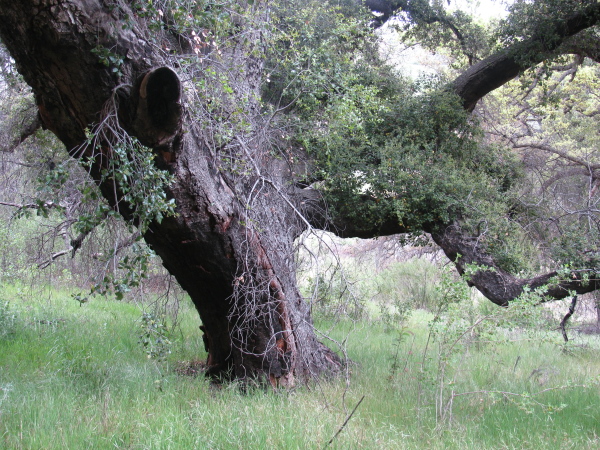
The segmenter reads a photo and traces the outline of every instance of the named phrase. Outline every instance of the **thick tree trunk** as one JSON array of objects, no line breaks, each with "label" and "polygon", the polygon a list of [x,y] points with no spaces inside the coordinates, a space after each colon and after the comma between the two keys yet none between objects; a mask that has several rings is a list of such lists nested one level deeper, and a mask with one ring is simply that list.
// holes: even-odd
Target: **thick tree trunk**
[{"label": "thick tree trunk", "polygon": [[[107,101],[117,98],[119,125],[157,153],[157,163],[170,171],[175,179],[167,194],[176,200],[177,215],[151,224],[144,238],[191,297],[202,319],[211,375],[232,378],[263,377],[275,385],[288,385],[310,376],[337,372],[340,359],[316,339],[308,309],[296,286],[292,241],[303,229],[285,180],[286,167],[267,156],[269,150],[257,134],[246,136],[226,151],[211,145],[207,131],[191,121],[180,100],[181,84],[175,70],[165,67],[165,59],[143,22],[131,20],[125,28],[123,18],[135,16],[125,3],[96,0],[1,0],[0,7],[3,13],[0,34],[25,79],[33,88],[43,124],[60,138],[74,157],[90,156],[97,148],[81,146],[86,140],[86,130],[103,120],[101,112]],[[102,180],[101,173],[111,155],[110,135],[101,144],[102,157],[96,159],[91,171],[107,201],[127,219],[131,218],[131,209],[125,205],[111,179]],[[258,72],[253,58],[239,59],[239,49],[223,56],[221,64],[229,63],[246,74],[237,89],[256,94]],[[105,66],[93,49],[108,49],[123,59],[115,72]],[[242,159],[246,169],[244,176],[235,176],[222,162],[233,155]]]}]

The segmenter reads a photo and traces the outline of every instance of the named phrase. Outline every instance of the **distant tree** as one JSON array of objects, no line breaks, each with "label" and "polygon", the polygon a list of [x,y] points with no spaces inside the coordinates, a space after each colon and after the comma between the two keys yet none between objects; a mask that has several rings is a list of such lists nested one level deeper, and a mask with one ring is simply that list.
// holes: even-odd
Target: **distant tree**
[{"label": "distant tree", "polygon": [[[145,0],[26,0],[19,2],[1,0],[0,35],[22,75],[33,90],[42,125],[56,134],[97,184],[108,207],[87,218],[86,230],[101,222],[106,215],[119,214],[139,232],[191,297],[202,319],[211,375],[234,378],[262,377],[277,386],[340,370],[339,357],[317,340],[307,305],[296,288],[294,240],[307,229],[327,229],[341,236],[370,237],[408,232],[428,231],[462,273],[471,263],[479,266],[469,278],[491,301],[503,305],[520,295],[524,288],[546,286],[558,272],[521,279],[510,273],[479,240],[482,220],[510,214],[514,189],[522,176],[522,164],[504,147],[486,144],[470,115],[480,99],[528,69],[561,53],[591,54],[597,41],[594,28],[600,18],[600,3],[589,0],[516,2],[512,16],[485,46],[473,37],[483,31],[462,13],[448,14],[440,0],[305,2]],[[372,29],[400,12],[416,37],[436,33],[464,57],[467,67],[452,81],[408,82],[380,62]],[[544,291],[550,299],[595,289],[597,283],[573,269],[566,280],[553,281]],[[363,6],[379,13],[374,19]]]}]

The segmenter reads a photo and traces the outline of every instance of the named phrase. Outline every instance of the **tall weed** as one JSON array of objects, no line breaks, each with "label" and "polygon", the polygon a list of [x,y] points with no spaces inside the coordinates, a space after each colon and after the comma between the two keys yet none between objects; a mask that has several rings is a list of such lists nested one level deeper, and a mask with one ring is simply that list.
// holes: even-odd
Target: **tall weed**
[{"label": "tall weed", "polygon": [[413,259],[408,261],[395,263],[380,272],[366,282],[369,290],[375,293],[372,298],[378,306],[381,319],[390,330],[403,326],[413,309],[423,309],[431,311],[435,308],[436,296],[435,286],[439,277],[439,269],[435,264],[423,259]]},{"label": "tall weed", "polygon": [[[462,391],[457,387],[465,376],[464,367],[472,367],[470,360],[480,361],[481,355],[492,355],[495,346],[512,342],[526,342],[528,346],[550,345],[558,355],[563,345],[554,323],[548,320],[548,312],[539,306],[542,300],[543,289],[532,291],[527,289],[507,307],[488,308],[486,300],[477,295],[467,284],[469,272],[462,278],[450,270],[444,270],[437,286],[437,304],[435,313],[429,324],[429,333],[422,355],[419,377],[419,405],[431,401],[435,404],[435,414],[437,427],[451,427],[454,410],[454,401],[464,396],[472,396],[491,404],[501,401],[509,402],[522,411],[529,414],[535,409],[549,417],[568,406],[563,402],[544,401],[542,394],[548,391],[572,389],[575,384],[579,387],[589,388],[597,385],[599,379],[592,377],[575,382],[569,381],[544,389],[529,382],[533,380],[544,380],[542,384],[546,384],[551,368],[543,367],[533,369],[527,380],[529,385],[526,389],[513,391],[514,387],[507,388],[506,380],[499,379],[495,387],[473,388]],[[514,358],[513,374],[522,357],[517,354]]]},{"label": "tall weed", "polygon": [[0,339],[5,339],[9,337],[15,333],[17,322],[17,313],[11,309],[9,301],[4,300],[0,300]]},{"label": "tall weed", "polygon": [[[193,377],[181,367],[201,367],[205,356],[196,312],[189,301],[183,302],[178,331],[168,336],[172,343],[162,362],[148,357],[139,342],[141,306],[109,299],[94,299],[80,306],[65,291],[45,298],[0,290],[17,317],[16,339],[0,339],[0,448],[241,448],[322,449],[336,435],[362,397],[365,397],[330,448],[492,449],[499,448],[597,448],[600,443],[600,390],[589,381],[600,373],[599,342],[590,336],[572,345],[584,344],[588,347],[566,353],[551,341],[554,331],[542,341],[520,329],[497,328],[492,342],[483,334],[465,334],[453,348],[451,344],[467,330],[477,331],[486,321],[473,327],[482,314],[476,301],[471,312],[451,322],[450,333],[444,334],[444,316],[437,323],[438,336],[427,344],[433,313],[415,309],[403,326],[403,339],[399,341],[379,320],[362,320],[316,321],[317,329],[331,328],[331,338],[346,342],[350,364],[351,378],[326,380],[290,391],[268,392],[259,389],[242,392],[236,384],[212,386],[201,376]],[[443,378],[440,374],[440,342],[447,358]],[[390,372],[390,353],[395,354],[396,369]]]}]

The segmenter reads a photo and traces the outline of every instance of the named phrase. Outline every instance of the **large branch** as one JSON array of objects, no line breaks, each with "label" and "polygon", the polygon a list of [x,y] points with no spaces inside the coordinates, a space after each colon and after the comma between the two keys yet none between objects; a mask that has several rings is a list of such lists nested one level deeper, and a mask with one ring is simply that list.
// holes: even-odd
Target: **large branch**
[{"label": "large branch", "polygon": [[[358,221],[351,215],[349,211],[345,211],[343,205],[338,205],[338,210],[332,213],[328,207],[322,193],[314,188],[296,189],[291,193],[295,200],[301,207],[300,211],[305,221],[313,228],[328,231],[342,238],[356,238],[368,239],[376,237],[407,233],[411,231],[403,225],[395,214],[389,214],[377,220],[364,216],[362,220]],[[372,196],[362,195],[359,199],[365,204],[377,202]]]},{"label": "large branch", "polygon": [[376,27],[382,26],[386,22],[400,9],[406,9],[408,5],[408,1],[404,0],[391,1],[387,0],[364,0],[364,4],[368,9],[374,13],[379,15],[374,19],[374,23]]},{"label": "large branch", "polygon": [[[570,16],[539,27],[529,38],[515,43],[472,66],[456,79],[452,85],[456,93],[462,98],[465,109],[472,110],[482,97],[516,77],[525,70],[559,53],[575,53],[595,59],[598,54],[596,40],[588,39],[585,43],[575,37],[579,33],[597,24],[600,19],[600,2],[588,2],[586,6],[572,12]],[[432,231],[432,237],[454,264],[460,273],[464,273],[470,263],[483,267],[470,277],[470,283],[478,288],[488,299],[499,305],[506,305],[521,295],[526,288],[532,289],[543,288],[546,300],[566,298],[573,292],[583,294],[600,288],[600,284],[595,280],[585,281],[580,273],[574,272],[570,280],[558,280],[558,275],[555,271],[531,278],[519,278],[501,269],[474,237],[470,236],[459,227],[440,224],[430,224],[425,231]],[[340,236],[366,238],[406,232],[398,218],[390,216],[379,224],[357,223],[339,214],[332,218],[324,214],[314,213],[310,216],[313,226],[331,231]],[[413,6],[410,1],[365,0],[365,5],[373,11],[381,13],[377,23],[382,24],[401,8],[410,14]],[[324,206],[320,206],[309,211],[325,211]],[[362,198],[368,202],[374,199]],[[425,19],[423,23],[432,23]]]},{"label": "large branch", "polygon": [[482,97],[516,77],[522,72],[554,55],[560,48],[563,43],[576,34],[597,24],[600,20],[600,2],[596,2],[574,12],[567,19],[559,19],[549,24],[547,22],[530,37],[494,54],[472,66],[454,80],[452,84],[455,91],[463,100],[464,108],[471,111]]},{"label": "large branch", "polygon": [[[464,274],[470,265],[475,265],[481,268],[469,277],[469,284],[476,287],[484,296],[497,305],[505,306],[520,296],[526,288],[533,290],[543,288],[544,301],[563,299],[575,293],[580,294],[588,293],[600,288],[600,274],[587,273],[588,277],[582,275],[586,272],[576,271],[572,272],[568,280],[560,279],[556,270],[533,278],[519,278],[507,272],[499,267],[477,238],[468,234],[457,225],[448,226],[441,223],[432,223],[424,226],[422,230],[430,233],[434,241],[454,264],[460,274]],[[296,196],[302,199],[299,203],[304,206],[303,213],[314,228],[330,231],[341,237],[349,237],[370,238],[410,232],[393,213],[378,223],[366,220],[359,223],[341,214],[329,215],[323,199],[317,190],[303,189],[295,192]],[[368,196],[362,197],[363,202],[376,201]]]},{"label": "large branch", "polygon": [[491,256],[487,254],[477,238],[469,236],[457,225],[451,225],[432,233],[432,238],[442,249],[446,255],[455,265],[460,274],[464,274],[470,264],[481,268],[470,276],[469,284],[476,287],[483,295],[497,305],[505,306],[523,293],[526,287],[532,290],[543,288],[544,300],[556,300],[565,298],[572,295],[572,291],[578,294],[584,294],[600,288],[599,274],[588,273],[589,277],[587,281],[581,272],[574,271],[570,274],[568,280],[559,279],[559,274],[555,271],[531,278],[519,278],[499,268]]},{"label": "large branch", "polygon": [[[529,38],[518,42],[473,65],[454,80],[453,85],[455,91],[463,100],[464,107],[470,111],[482,97],[513,79],[527,69],[557,54],[574,53],[591,58],[596,61],[600,60],[600,43],[592,33],[575,38],[577,34],[597,24],[600,19],[600,2],[587,1],[587,6],[575,11],[567,18],[557,18],[552,22],[543,21]],[[380,15],[375,20],[375,26],[380,26],[400,10],[406,12],[415,23],[431,24],[436,22],[448,28],[455,36],[471,63],[475,57],[467,51],[464,36],[447,15],[435,10],[425,2],[412,0],[364,0],[364,6]]]}]

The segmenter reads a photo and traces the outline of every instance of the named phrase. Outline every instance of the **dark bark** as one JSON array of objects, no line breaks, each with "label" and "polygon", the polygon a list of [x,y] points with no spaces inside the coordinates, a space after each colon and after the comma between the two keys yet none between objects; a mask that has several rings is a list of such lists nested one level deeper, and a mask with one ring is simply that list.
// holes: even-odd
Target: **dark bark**
[{"label": "dark bark", "polygon": [[[26,0],[18,2],[1,0],[2,17],[0,35],[15,61],[18,69],[34,92],[43,125],[60,137],[73,157],[90,156],[97,148],[81,146],[86,140],[85,131],[102,120],[101,112],[107,101],[113,98],[118,106],[119,126],[156,152],[160,164],[174,174],[175,180],[168,193],[177,203],[177,215],[151,224],[144,238],[191,297],[201,317],[209,354],[209,372],[214,376],[244,379],[257,377],[269,380],[274,385],[291,385],[296,380],[338,371],[339,358],[316,339],[307,305],[296,288],[292,240],[303,230],[294,206],[286,195],[288,189],[280,162],[263,157],[267,149],[261,144],[246,151],[246,163],[254,169],[251,175],[238,179],[222,167],[222,159],[208,143],[206,131],[190,121],[180,101],[181,81],[151,40],[152,34],[140,21],[123,28],[118,14],[134,15],[124,3],[117,7],[101,0]],[[121,201],[119,188],[100,176],[111,153],[110,133],[100,145],[102,157],[96,159],[91,172],[107,201],[127,219],[132,218],[132,209]],[[240,55],[233,52],[222,56],[233,64],[245,64],[246,76],[240,89],[256,91],[258,85],[252,59],[232,61]],[[100,46],[123,58],[117,72],[104,65],[92,50]]]},{"label": "dark bark", "polygon": [[[534,290],[541,288],[542,302],[563,299],[575,293],[580,295],[600,289],[600,273],[588,271],[574,271],[566,275],[553,271],[531,278],[519,278],[499,267],[494,259],[479,242],[479,238],[468,233],[457,224],[430,223],[423,225],[423,231],[430,233],[433,240],[455,266],[459,274],[463,275],[469,267],[478,267],[480,270],[469,270],[468,282],[470,286],[475,286],[487,299],[500,306],[506,306],[521,295],[525,289]],[[326,229],[341,237],[353,237],[366,238],[405,233],[409,232],[395,216],[391,215],[381,224],[360,224],[350,221],[344,216],[327,217],[326,221],[319,212],[323,211],[323,205],[317,202],[318,194],[311,192],[305,196],[307,206],[312,204],[312,212],[306,215],[314,220],[312,224],[315,228]],[[375,200],[365,196],[362,200],[366,202]]]},{"label": "dark bark", "polygon": [[527,279],[519,278],[501,269],[479,243],[477,237],[470,236],[457,225],[452,225],[432,231],[431,236],[444,252],[447,257],[454,263],[459,273],[463,274],[469,266],[482,267],[469,276],[469,284],[476,287],[487,298],[496,304],[504,306],[521,295],[526,287],[532,290],[543,287],[544,300],[556,300],[566,298],[574,293],[581,294],[591,292],[600,288],[600,280],[596,273],[587,273],[588,277],[584,277],[582,272],[573,272],[568,275],[568,279],[561,278],[558,273],[554,271],[535,277]]},{"label": "dark bark", "polygon": [[[464,107],[469,111],[473,110],[477,102],[486,95],[514,78],[527,69],[555,55],[564,42],[578,33],[597,24],[600,19],[600,3],[595,2],[586,7],[574,12],[565,20],[557,20],[551,23],[545,22],[543,28],[539,29],[530,37],[496,53],[473,65],[454,80],[453,85],[454,90],[463,100]],[[570,51],[566,46],[564,51]]]},{"label": "dark bark", "polygon": [[560,324],[561,331],[565,342],[568,342],[568,336],[566,332],[566,325],[568,322],[571,316],[574,314],[577,303],[577,296],[573,296],[567,313],[563,318]]}]

